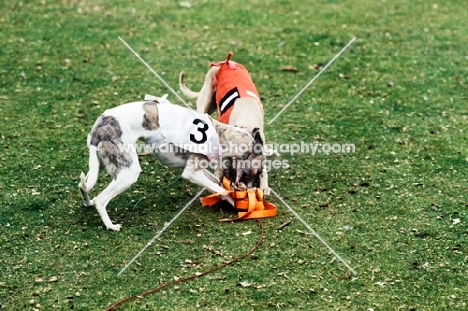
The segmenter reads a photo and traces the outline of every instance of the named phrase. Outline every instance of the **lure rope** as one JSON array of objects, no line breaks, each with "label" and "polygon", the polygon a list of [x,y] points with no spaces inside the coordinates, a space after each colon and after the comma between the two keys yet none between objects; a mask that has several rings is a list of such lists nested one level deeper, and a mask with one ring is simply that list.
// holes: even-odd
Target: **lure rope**
[{"label": "lure rope", "polygon": [[136,298],[142,298],[149,295],[159,291],[164,288],[177,283],[180,283],[206,275],[229,265],[245,258],[250,255],[258,249],[263,240],[264,234],[264,228],[262,222],[255,218],[260,227],[261,233],[257,242],[254,246],[249,252],[234,259],[218,266],[210,269],[200,274],[195,274],[188,277],[169,282],[162,285],[158,287],[144,293],[137,295],[129,296],[119,301],[106,309],[104,311],[109,311],[113,310],[118,306],[129,300]]}]

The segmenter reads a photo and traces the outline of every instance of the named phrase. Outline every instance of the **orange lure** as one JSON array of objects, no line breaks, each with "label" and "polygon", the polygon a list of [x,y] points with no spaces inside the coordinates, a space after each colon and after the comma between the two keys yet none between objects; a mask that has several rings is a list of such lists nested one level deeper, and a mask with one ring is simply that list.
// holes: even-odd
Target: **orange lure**
[{"label": "orange lure", "polygon": [[[235,190],[231,189],[231,182],[228,178],[224,177],[223,182],[223,187],[227,190],[229,195],[234,199],[234,207],[238,212],[238,218],[234,219],[221,219],[220,222],[232,221],[236,221],[250,219],[263,218],[276,216],[277,212],[277,208],[275,205],[263,200],[263,193],[259,188],[243,190]],[[219,193],[215,193],[201,198],[201,202],[203,206],[212,206],[222,200]]]}]

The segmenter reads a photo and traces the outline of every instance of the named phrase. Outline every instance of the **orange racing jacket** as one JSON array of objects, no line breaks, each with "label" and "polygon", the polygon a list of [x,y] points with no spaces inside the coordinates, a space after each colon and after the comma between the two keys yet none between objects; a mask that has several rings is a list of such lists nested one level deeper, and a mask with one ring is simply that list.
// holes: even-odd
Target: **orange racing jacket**
[{"label": "orange racing jacket", "polygon": [[239,98],[249,97],[255,99],[262,108],[262,106],[259,94],[246,68],[242,65],[229,60],[234,53],[229,52],[227,59],[225,61],[217,63],[213,63],[209,66],[215,66],[220,68],[215,78],[214,84],[216,88],[216,103],[218,108],[219,120],[222,123],[228,124],[229,122],[231,113],[234,107],[235,100]]}]

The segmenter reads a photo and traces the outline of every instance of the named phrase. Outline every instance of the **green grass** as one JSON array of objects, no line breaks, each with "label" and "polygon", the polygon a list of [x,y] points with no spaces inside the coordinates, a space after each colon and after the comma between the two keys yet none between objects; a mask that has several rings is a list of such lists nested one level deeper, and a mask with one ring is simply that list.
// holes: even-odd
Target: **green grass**
[{"label": "green grass", "polygon": [[[103,309],[122,298],[149,290],[175,278],[203,271],[248,251],[257,240],[258,230],[255,222],[217,223],[230,212],[219,209],[205,209],[197,202],[118,279],[116,274],[199,189],[181,178],[169,187],[182,171],[167,169],[150,157],[141,158],[143,172],[138,183],[109,204],[110,217],[124,225],[124,232],[107,232],[95,210],[83,208],[77,186],[79,173],[87,168],[86,136],[96,118],[107,108],[143,98],[144,94],[162,95],[169,92],[116,37],[121,36],[174,88],[180,71],[186,70],[186,82],[193,90],[200,87],[209,62],[222,60],[231,49],[235,60],[247,65],[263,99],[268,122],[316,72],[311,65],[325,64],[355,35],[358,40],[274,123],[265,127],[268,142],[312,142],[319,136],[322,143],[355,143],[355,154],[314,155],[282,155],[280,159],[289,161],[290,169],[271,171],[270,184],[359,273],[355,278],[310,234],[277,199],[270,198],[280,209],[277,217],[265,220],[265,240],[254,256],[202,278],[126,303],[120,310],[160,309],[251,310],[277,309],[312,310],[466,310],[467,283],[467,149],[467,70],[468,14],[463,0],[435,3],[426,1],[297,1],[191,1],[191,8],[182,7],[178,1],[157,1],[17,1],[5,3],[0,16],[0,108],[1,124],[0,185],[0,308],[8,310],[59,309],[92,310]],[[110,178],[102,176],[94,194],[103,189]],[[275,228],[292,218],[292,224],[280,231]],[[281,71],[283,66],[295,66],[296,72]],[[243,280],[253,284],[247,288],[239,285]],[[319,207],[330,198],[328,207]]]}]

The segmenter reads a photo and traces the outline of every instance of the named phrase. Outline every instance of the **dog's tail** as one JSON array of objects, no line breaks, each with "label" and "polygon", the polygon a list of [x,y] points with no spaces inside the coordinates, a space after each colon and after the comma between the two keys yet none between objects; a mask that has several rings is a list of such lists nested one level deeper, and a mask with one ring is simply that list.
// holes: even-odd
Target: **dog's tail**
[{"label": "dog's tail", "polygon": [[89,192],[93,189],[97,181],[100,170],[100,164],[98,156],[96,147],[91,145],[89,148],[89,170],[86,176],[83,172],[81,172],[80,179],[78,186],[81,192],[83,197],[83,201],[84,205],[88,207],[95,204],[90,200],[89,196]]},{"label": "dog's tail", "polygon": [[191,98],[196,98],[198,97],[200,93],[198,92],[191,91],[187,86],[186,87],[183,80],[184,78],[184,72],[182,71],[179,76],[179,87],[182,92],[186,97]]}]

